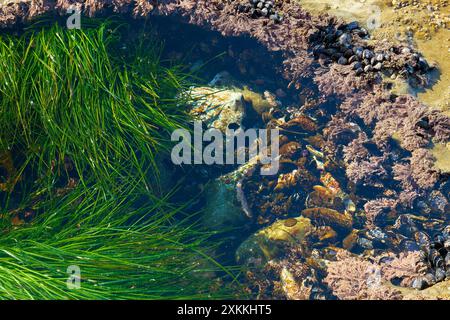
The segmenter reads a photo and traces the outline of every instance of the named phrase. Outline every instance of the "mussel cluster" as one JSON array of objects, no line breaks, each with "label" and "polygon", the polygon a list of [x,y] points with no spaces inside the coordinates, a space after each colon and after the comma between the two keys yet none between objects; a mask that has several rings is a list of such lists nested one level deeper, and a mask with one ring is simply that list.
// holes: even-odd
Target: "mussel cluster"
[{"label": "mussel cluster", "polygon": [[238,12],[244,13],[248,13],[254,20],[261,17],[265,17],[277,23],[281,22],[283,18],[275,9],[275,4],[274,0],[249,0],[249,4],[239,4],[237,7]]},{"label": "mussel cluster", "polygon": [[430,272],[425,275],[425,276],[415,279],[412,285],[419,290],[430,286],[447,278],[450,278],[450,225],[448,225],[440,232],[436,234],[431,238],[425,232],[417,232],[415,236],[417,244],[420,246],[421,251],[423,254],[423,260],[429,267]]},{"label": "mussel cluster", "polygon": [[313,158],[314,149],[307,140],[309,136],[313,136],[318,127],[314,120],[303,114],[291,115],[280,110],[273,110],[261,115],[268,129],[280,129],[279,153],[280,157],[278,174],[273,176],[266,176],[262,177],[258,175],[259,170],[255,170],[253,175],[244,177],[243,187],[253,211],[258,212],[257,220],[259,224],[267,224],[278,218],[285,217],[293,213],[299,213],[304,207],[305,198],[313,186],[320,183],[319,179],[320,173]]},{"label": "mussel cluster", "polygon": [[329,26],[321,30],[313,36],[312,40],[318,44],[313,47],[314,57],[332,61],[342,65],[351,65],[357,76],[373,72],[377,72],[387,68],[391,68],[395,64],[396,56],[401,54],[408,55],[409,59],[402,67],[402,70],[398,70],[400,75],[405,76],[429,71],[430,67],[424,58],[417,53],[413,53],[411,49],[407,47],[392,47],[387,50],[376,50],[366,45],[360,40],[369,37],[369,33],[366,29],[359,26],[358,22],[351,22],[351,23],[334,26]]}]

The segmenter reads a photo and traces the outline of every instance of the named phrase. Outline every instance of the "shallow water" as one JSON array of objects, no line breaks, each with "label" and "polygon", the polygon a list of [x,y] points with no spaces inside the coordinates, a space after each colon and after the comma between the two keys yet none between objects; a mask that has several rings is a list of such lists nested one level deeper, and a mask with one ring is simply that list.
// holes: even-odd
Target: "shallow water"
[{"label": "shallow water", "polygon": [[[297,170],[292,170],[292,166],[306,168],[301,172],[306,178],[300,183],[282,191],[270,189],[274,181],[250,173],[243,191],[253,196],[249,200],[254,202],[255,216],[230,222],[237,224],[238,228],[230,232],[231,241],[219,250],[224,261],[234,261],[236,249],[246,238],[257,230],[262,231],[254,237],[263,235],[273,248],[261,248],[268,257],[278,248],[273,244],[279,240],[297,245],[305,236],[305,230],[311,226],[303,220],[309,220],[304,217],[299,217],[301,210],[306,207],[314,186],[317,195],[320,190],[325,194],[315,209],[320,209],[319,214],[333,214],[331,208],[347,213],[350,196],[359,202],[357,211],[363,211],[361,203],[371,198],[389,196],[381,191],[393,192],[395,181],[383,181],[373,189],[362,187],[359,190],[345,179],[345,174],[337,164],[329,163],[320,165],[316,155],[320,158],[321,152],[308,145],[301,155],[292,156],[296,163],[286,162],[286,176]],[[196,85],[204,86],[218,73],[222,71],[229,72],[234,81],[230,86],[244,97],[257,114],[248,119],[248,127],[263,127],[265,121],[257,109],[257,104],[267,109],[267,101],[264,97],[264,91],[281,92],[278,97],[281,102],[281,109],[298,109],[304,102],[298,92],[287,88],[287,84],[278,71],[281,60],[280,55],[269,52],[253,40],[246,38],[226,38],[215,32],[209,32],[197,27],[178,23],[170,18],[156,18],[151,20],[158,39],[165,42],[162,58],[166,64],[181,62],[192,70],[198,70],[198,77]],[[175,169],[172,162],[161,170],[167,170],[169,183],[184,181],[180,191],[173,200],[184,203],[197,197],[200,192],[205,190],[214,201],[201,196],[198,201],[193,201],[189,209],[193,212],[199,210],[214,211],[217,207],[230,205],[221,214],[240,214],[244,206],[243,200],[235,201],[233,195],[237,193],[238,187],[233,185],[234,181],[227,174],[237,167],[216,166]],[[351,20],[355,19],[370,24],[367,19],[373,12],[376,1],[356,2],[345,1],[337,2],[312,2],[307,0],[304,5],[317,12],[325,10]],[[327,237],[335,238],[333,244],[344,243],[343,238],[351,235],[348,230],[366,232],[364,222],[357,212],[349,228],[346,220],[337,225],[338,235],[330,231],[321,239],[309,244],[320,252],[327,244]],[[441,102],[444,99],[441,86],[448,81],[448,70],[440,64],[441,73],[440,77],[431,89],[417,95],[432,107],[445,109]],[[304,144],[320,144],[320,140],[314,140],[312,135],[318,133],[330,118],[318,116],[317,125],[305,135],[292,133],[291,142],[300,142]],[[449,152],[449,145],[437,145],[433,150],[437,160],[437,165],[443,169],[450,171]],[[421,221],[436,223],[425,229],[434,231],[448,220],[448,216],[439,221],[427,213],[417,218]],[[399,36],[390,34],[393,27],[385,25],[374,30],[374,39],[386,37],[391,37],[397,41]],[[225,177],[224,184],[230,186],[231,192],[227,192],[226,186],[218,191],[209,184],[219,177]],[[375,236],[375,250],[397,250],[396,246],[382,242],[378,244]],[[335,114],[335,100],[329,99],[329,106],[321,106],[323,113]],[[434,37],[430,40],[417,40],[418,46],[422,45],[431,52]],[[383,5],[382,18],[386,19],[396,12],[388,6]],[[323,173],[326,164],[338,182]],[[286,246],[277,258],[288,256],[290,248]],[[255,260],[251,246],[258,245],[247,241],[251,258]],[[368,248],[362,246],[353,252],[360,254]],[[438,52],[434,57],[442,62],[447,62]],[[266,216],[256,211],[273,210]],[[439,40],[443,31],[439,30],[435,35]],[[257,264],[256,271],[262,271],[263,267]],[[405,92],[414,90],[404,85]],[[201,221],[205,224],[217,217]],[[362,234],[361,239],[368,241],[366,235]],[[274,194],[279,195],[279,199],[272,199]],[[286,200],[294,202],[291,208]],[[131,25],[135,24],[135,20],[128,20]],[[130,39],[136,33],[132,29]],[[331,190],[337,193],[330,197]],[[291,115],[286,111],[288,119]],[[268,281],[274,280],[267,276]],[[402,90],[400,85],[396,90]],[[386,227],[384,222],[381,227]],[[302,120],[307,121],[305,116]]]},{"label": "shallow water", "polygon": [[[386,39],[395,43],[402,42],[413,43],[431,64],[435,64],[439,70],[439,74],[432,77],[433,84],[427,88],[413,88],[403,81],[396,81],[393,90],[398,93],[409,93],[417,96],[420,101],[431,107],[442,111],[450,116],[450,7],[447,0],[409,0],[401,2],[409,5],[401,7],[397,5],[400,1],[392,0],[298,0],[305,8],[314,13],[328,13],[342,18],[348,21],[356,20],[369,29],[371,33],[371,41],[378,41]],[[449,172],[450,166],[450,146],[439,145],[432,151],[437,159],[436,166],[445,172]]]}]

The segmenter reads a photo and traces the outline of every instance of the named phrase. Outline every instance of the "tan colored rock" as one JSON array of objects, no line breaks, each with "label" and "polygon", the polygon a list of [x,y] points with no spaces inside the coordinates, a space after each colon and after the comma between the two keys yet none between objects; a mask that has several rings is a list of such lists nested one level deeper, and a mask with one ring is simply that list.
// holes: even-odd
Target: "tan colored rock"
[{"label": "tan colored rock", "polygon": [[208,128],[215,128],[220,130],[224,133],[230,124],[234,123],[240,126],[245,114],[245,110],[243,96],[240,91],[228,89],[224,90],[208,87],[198,87],[192,89],[190,93],[195,102],[190,112],[196,119],[205,123]]}]

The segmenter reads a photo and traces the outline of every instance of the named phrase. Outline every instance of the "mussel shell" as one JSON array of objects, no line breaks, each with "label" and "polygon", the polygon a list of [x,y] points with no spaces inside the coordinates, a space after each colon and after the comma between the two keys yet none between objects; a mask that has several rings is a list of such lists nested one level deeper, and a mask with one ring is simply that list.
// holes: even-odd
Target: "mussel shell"
[{"label": "mussel shell", "polygon": [[415,241],[422,250],[428,251],[429,250],[431,245],[431,241],[429,237],[426,233],[419,231],[414,234]]},{"label": "mussel shell", "polygon": [[394,225],[394,226],[398,231],[400,233],[408,237],[410,237],[414,235],[418,230],[418,229],[416,225],[412,219],[407,215],[402,214],[398,217]]},{"label": "mussel shell", "polygon": [[399,245],[400,246],[400,250],[404,252],[415,251],[419,251],[420,249],[416,242],[409,239],[402,239]]},{"label": "mussel shell", "polygon": [[429,285],[426,278],[421,276],[420,276],[416,278],[412,281],[411,287],[418,290],[422,290],[428,287]]},{"label": "mussel shell", "polygon": [[298,167],[296,163],[291,161],[292,160],[282,160],[280,161],[279,162],[279,173],[284,174],[290,173],[295,170],[299,168]]},{"label": "mussel shell", "polygon": [[435,268],[445,267],[444,266],[444,259],[436,249],[431,249],[428,256],[428,259],[431,265]]},{"label": "mussel shell", "polygon": [[374,248],[372,241],[369,240],[365,238],[359,237],[356,241],[358,245],[364,249],[370,250]]},{"label": "mussel shell", "polygon": [[435,278],[436,282],[439,282],[445,279],[446,275],[446,273],[444,269],[440,267],[438,268],[436,268],[435,273]]}]

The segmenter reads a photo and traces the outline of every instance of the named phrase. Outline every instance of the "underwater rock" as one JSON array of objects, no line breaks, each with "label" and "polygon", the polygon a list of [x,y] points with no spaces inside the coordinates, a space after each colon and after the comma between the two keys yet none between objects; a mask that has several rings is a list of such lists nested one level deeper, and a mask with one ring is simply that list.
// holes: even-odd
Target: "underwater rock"
[{"label": "underwater rock", "polygon": [[229,227],[241,227],[253,217],[251,210],[248,205],[245,195],[242,189],[242,178],[254,170],[257,164],[257,158],[252,158],[246,163],[240,166],[235,170],[219,177],[213,181],[207,186],[205,196],[206,206],[203,220],[204,224],[213,229],[218,230]]},{"label": "underwater rock", "polygon": [[232,124],[242,125],[242,121],[245,116],[245,108],[243,95],[240,91],[231,89],[223,90],[210,87],[197,87],[191,89],[190,94],[194,101],[189,113],[196,119],[202,121],[209,128],[215,128],[225,133],[227,128]]},{"label": "underwater rock", "polygon": [[251,90],[245,85],[242,90],[242,94],[245,101],[251,104],[251,106],[256,113],[260,115],[264,113],[269,111],[274,108],[278,108],[280,105],[279,101],[276,98],[276,96],[267,91],[262,94],[255,92]]},{"label": "underwater rock", "polygon": [[287,299],[290,300],[308,300],[310,297],[312,289],[310,286],[305,285],[305,280],[300,282],[296,281],[292,273],[285,267],[283,267],[280,274],[281,285]]},{"label": "underwater rock", "polygon": [[241,201],[239,200],[237,192],[237,182],[227,181],[228,183],[222,179],[218,178],[209,184],[206,189],[205,196],[206,205],[205,208],[205,213],[202,220],[205,225],[214,230],[221,230],[228,227],[238,227],[243,225],[248,219],[247,215],[242,207]]},{"label": "underwater rock", "polygon": [[236,258],[239,263],[245,265],[254,264],[255,262],[263,264],[268,261],[277,257],[284,252],[285,245],[293,245],[297,246],[306,241],[307,237],[314,232],[314,228],[312,225],[310,220],[304,217],[298,217],[296,218],[290,218],[283,220],[278,220],[271,225],[259,231],[252,235],[240,245],[236,252]]}]

